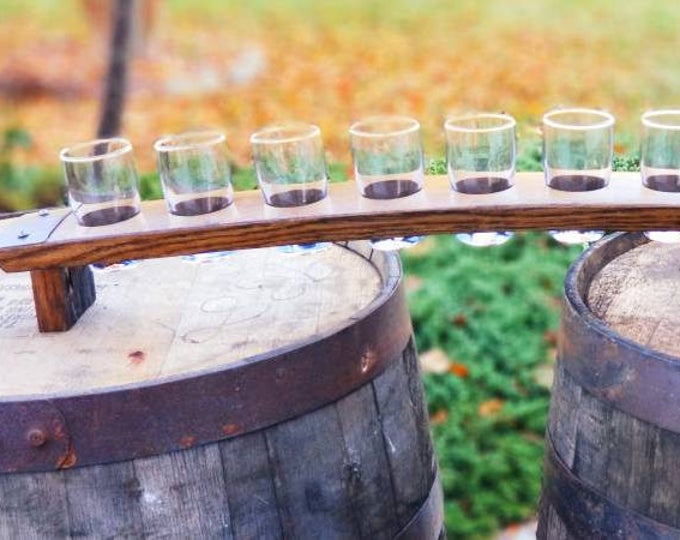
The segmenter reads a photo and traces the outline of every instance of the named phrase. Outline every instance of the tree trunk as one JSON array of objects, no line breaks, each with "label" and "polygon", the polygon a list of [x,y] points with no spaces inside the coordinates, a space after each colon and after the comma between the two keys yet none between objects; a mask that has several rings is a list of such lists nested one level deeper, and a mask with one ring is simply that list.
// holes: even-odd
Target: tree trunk
[{"label": "tree trunk", "polygon": [[120,133],[126,93],[129,65],[131,38],[131,29],[133,6],[133,0],[116,0],[112,12],[112,27],[109,55],[109,61],[104,90],[102,105],[97,131],[97,137],[103,138],[113,136]]}]

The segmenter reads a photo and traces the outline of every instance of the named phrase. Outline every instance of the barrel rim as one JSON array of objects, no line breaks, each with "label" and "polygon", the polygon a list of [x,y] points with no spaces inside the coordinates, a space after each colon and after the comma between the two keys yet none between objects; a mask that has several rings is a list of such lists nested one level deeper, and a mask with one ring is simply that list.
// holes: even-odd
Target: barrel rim
[{"label": "barrel rim", "polygon": [[[597,272],[618,256],[648,242],[642,233],[618,233],[604,239],[585,252],[571,267],[566,278],[558,350],[558,361],[564,368],[585,391],[616,409],[654,426],[680,434],[680,415],[675,414],[680,406],[680,360],[676,357],[641,345],[615,331],[593,313],[586,303],[589,286]],[[647,392],[639,392],[642,387]]]},{"label": "barrel rim", "polygon": [[[601,269],[618,257],[633,249],[651,242],[641,233],[618,232],[606,237],[594,244],[580,256],[570,267],[565,277],[565,298],[576,313],[589,328],[595,331],[608,339],[613,339],[644,357],[652,357],[658,360],[669,363],[680,370],[680,357],[652,349],[642,345],[616,331],[595,315],[586,302],[590,287],[594,278]],[[605,255],[602,259],[602,263],[596,266],[589,264],[593,253],[604,251]]]},{"label": "barrel rim", "polygon": [[[379,272],[383,282],[380,291],[370,303],[333,329],[286,346],[245,358],[231,364],[164,378],[86,392],[58,395],[23,396],[11,402],[9,397],[0,401],[0,473],[45,471],[125,460],[167,453],[242,435],[312,411],[344,396],[375,378],[399,357],[411,338],[411,323],[403,292],[401,265],[397,254],[361,249],[366,242],[339,244],[367,261]],[[47,444],[34,444],[28,434],[41,432]]]}]

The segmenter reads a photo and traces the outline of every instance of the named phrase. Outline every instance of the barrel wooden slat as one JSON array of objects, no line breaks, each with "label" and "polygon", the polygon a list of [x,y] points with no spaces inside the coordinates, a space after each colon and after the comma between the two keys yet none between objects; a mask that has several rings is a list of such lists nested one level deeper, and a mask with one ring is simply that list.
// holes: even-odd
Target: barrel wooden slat
[{"label": "barrel wooden slat", "polygon": [[[9,357],[1,358],[10,375],[0,383],[0,447],[12,450],[0,456],[0,537],[41,538],[67,537],[268,538],[392,539],[409,530],[410,523],[419,515],[417,539],[438,539],[443,519],[439,488],[419,369],[395,256],[349,246],[292,258],[277,252],[240,253],[201,267],[173,260],[112,272],[99,283],[104,301],[93,308],[68,334],[37,334],[31,317],[12,317],[8,310],[0,310],[0,345]],[[259,400],[249,414],[261,414],[272,405],[292,409],[263,424],[244,422],[248,395],[255,393]],[[31,286],[12,277],[0,291],[9,303],[31,310],[22,300]],[[330,365],[328,356],[341,368],[340,389],[325,371]],[[196,410],[182,389],[203,393],[202,409]],[[45,369],[54,376],[33,372],[40,356],[49,356]],[[319,397],[313,406],[296,408],[309,394]],[[207,328],[210,339],[182,340],[182,336],[202,334]],[[107,455],[93,444],[121,447]],[[168,447],[154,446],[158,437],[171,441]],[[243,351],[257,351],[254,356],[242,358]],[[236,303],[223,300],[242,293]],[[17,493],[21,506],[9,503]],[[32,433],[43,428],[45,440]],[[111,401],[119,393],[128,400]]]},{"label": "barrel wooden slat", "polygon": [[[376,397],[382,420],[383,435],[389,463],[393,488],[396,498],[396,506],[401,526],[406,525],[405,516],[411,516],[421,502],[422,495],[432,483],[435,475],[435,464],[432,460],[432,449],[428,445],[430,438],[423,430],[422,421],[422,401],[414,401],[410,390],[410,377],[418,374],[418,365],[412,348],[406,351],[402,366],[386,370],[384,384],[375,385]],[[410,447],[409,434],[416,433],[425,444],[418,453],[404,451]],[[415,470],[428,471],[427,475],[413,475]],[[405,396],[408,407],[403,406]]]},{"label": "barrel wooden slat", "polygon": [[342,435],[341,428],[334,410],[317,410],[297,422],[281,424],[268,431],[267,440],[270,461],[274,472],[273,477],[278,506],[282,511],[281,519],[284,537],[297,538],[307,534],[313,538],[325,537],[331,539],[356,537],[358,533],[352,514],[352,508],[345,503],[343,489],[345,471],[333,464],[348,462],[343,447],[340,443],[328,448],[325,437],[328,433],[333,440],[341,441]]},{"label": "barrel wooden slat", "polygon": [[164,531],[190,530],[198,538],[236,538],[231,529],[230,516],[230,508],[226,500],[227,491],[219,444],[200,446],[191,452],[174,452],[152,458],[141,459],[134,462],[135,474],[140,486],[138,500],[145,537],[163,536]]},{"label": "barrel wooden slat", "polygon": [[[66,538],[71,530],[66,487],[63,476],[56,473],[49,473],[38,475],[9,475],[0,479],[0,538],[24,538],[28,540],[52,538]],[[40,511],[35,510],[39,505]]]},{"label": "barrel wooden slat", "polygon": [[[591,538],[680,538],[680,432],[675,428],[674,409],[668,410],[675,388],[676,369],[680,367],[680,342],[677,338],[677,328],[680,321],[680,246],[646,243],[642,235],[617,235],[596,246],[575,265],[567,279],[563,327],[548,424],[546,470],[550,459],[562,463],[563,472],[548,474],[541,503],[540,538],[559,538],[566,529],[568,538],[579,538],[575,531],[587,531]],[[553,482],[567,482],[589,502],[577,512],[575,503],[559,492]],[[674,339],[669,338],[669,327],[675,328]]]},{"label": "barrel wooden slat", "polygon": [[[264,432],[255,432],[234,439],[223,441],[219,444],[224,471],[226,496],[230,516],[231,530],[235,538],[266,538],[279,539],[283,538],[283,533],[273,480],[270,473],[271,469]],[[248,456],[248,460],[243,460],[243,456]]]},{"label": "barrel wooden slat", "polygon": [[366,385],[336,405],[347,455],[346,477],[348,493],[351,499],[353,514],[359,516],[359,537],[379,540],[392,538],[391,532],[400,529],[397,517],[395,496],[383,437],[366,437],[366,433],[381,433],[380,414],[376,407],[375,393],[373,385]]},{"label": "barrel wooden slat", "polygon": [[[106,465],[99,465],[87,468],[70,469],[63,477],[66,484],[69,524],[68,536],[77,537],[91,537],[96,536],[111,538],[138,535],[143,534],[142,517],[140,505],[141,487],[132,462],[123,462]],[[31,510],[36,513],[39,509],[34,506]],[[55,473],[39,473],[54,475]]]}]

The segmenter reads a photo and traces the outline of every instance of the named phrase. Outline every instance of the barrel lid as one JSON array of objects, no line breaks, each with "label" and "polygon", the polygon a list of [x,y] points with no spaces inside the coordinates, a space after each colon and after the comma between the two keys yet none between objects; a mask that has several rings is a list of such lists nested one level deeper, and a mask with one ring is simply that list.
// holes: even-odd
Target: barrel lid
[{"label": "barrel lid", "polygon": [[594,314],[618,334],[650,349],[680,358],[680,342],[678,331],[680,327],[680,244],[648,242],[626,251],[604,265],[592,279],[588,291],[587,304]]},{"label": "barrel lid", "polygon": [[49,470],[117,461],[169,452],[248,433],[306,413],[337,400],[373,379],[400,355],[410,339],[411,327],[401,285],[401,270],[398,255],[374,252],[366,242],[350,242],[316,253],[288,254],[274,248],[235,252],[199,265],[174,258],[147,260],[134,267],[96,274],[97,300],[70,331],[51,334],[37,332],[28,276],[0,274],[0,473]]},{"label": "barrel lid", "polygon": [[272,351],[327,333],[347,321],[379,295],[382,285],[381,275],[373,265],[353,251],[335,245],[326,251],[304,254],[287,254],[273,248],[235,251],[203,264],[188,263],[180,258],[149,259],[127,267],[117,267],[95,274],[97,300],[71,331],[58,333],[41,333],[37,330],[28,274],[0,274],[0,345],[3,375],[0,379],[0,396],[73,394],[159,380],[232,364],[246,358]]},{"label": "barrel lid", "polygon": [[609,236],[594,245],[574,263],[567,274],[558,347],[558,361],[584,391],[605,402],[611,407],[657,427],[680,433],[680,391],[680,364],[677,345],[671,338],[672,326],[678,319],[678,295],[680,251],[679,246],[650,243],[642,233],[618,233]]}]

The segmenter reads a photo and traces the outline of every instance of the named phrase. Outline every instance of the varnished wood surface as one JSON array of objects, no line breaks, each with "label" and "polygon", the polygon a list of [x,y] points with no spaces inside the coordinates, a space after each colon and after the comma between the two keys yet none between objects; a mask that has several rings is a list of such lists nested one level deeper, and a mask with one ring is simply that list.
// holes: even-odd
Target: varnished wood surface
[{"label": "varnished wood surface", "polygon": [[[453,192],[446,176],[427,177],[423,191],[412,196],[393,200],[369,200],[360,196],[353,182],[332,185],[326,200],[299,208],[276,209],[265,205],[259,191],[236,193],[234,205],[209,215],[186,217],[169,215],[163,201],[145,202],[141,214],[125,222],[99,227],[80,227],[72,214],[57,222],[47,241],[39,232],[44,227],[36,213],[0,222],[0,267],[7,271],[18,271],[55,266],[71,266],[94,262],[114,262],[126,259],[150,258],[224,249],[238,249],[327,240],[345,240],[406,235],[473,231],[533,229],[572,229],[645,230],[680,229],[680,193],[655,192],[642,186],[638,173],[615,173],[608,187],[592,192],[573,193],[556,191],[545,186],[542,173],[518,173],[514,187],[503,192],[485,195],[472,195]],[[53,211],[60,217],[69,212],[63,209]],[[22,239],[17,237],[22,231],[30,234]]]},{"label": "varnished wood surface", "polygon": [[39,334],[35,318],[29,275],[20,273],[0,275],[0,399],[22,395],[69,394],[144,382],[227,366],[239,360],[292,345],[341,327],[377,297],[384,285],[383,253],[372,253],[365,242],[352,244],[356,250],[364,249],[367,258],[372,256],[372,264],[352,250],[335,245],[324,251],[305,254],[285,254],[274,248],[238,251],[209,263],[193,264],[176,258],[148,260],[131,267],[100,272],[96,276],[97,300],[68,333]]}]

